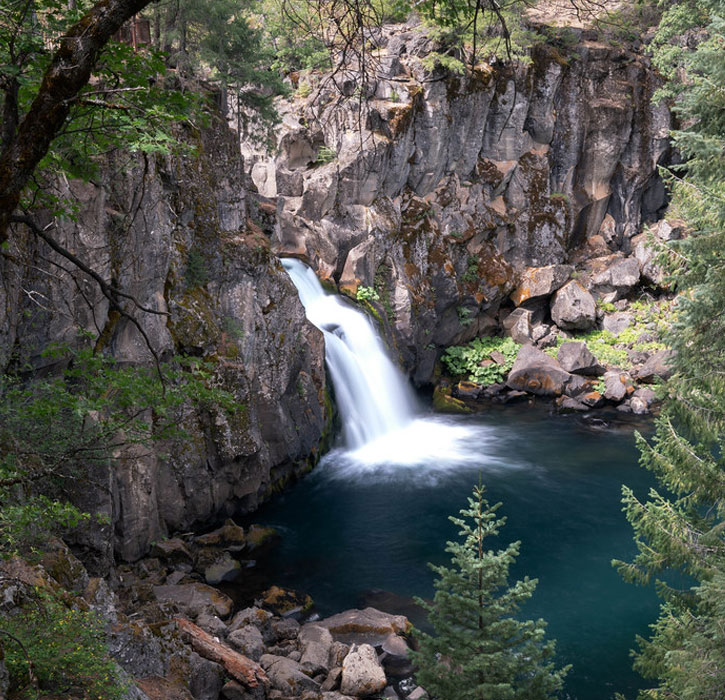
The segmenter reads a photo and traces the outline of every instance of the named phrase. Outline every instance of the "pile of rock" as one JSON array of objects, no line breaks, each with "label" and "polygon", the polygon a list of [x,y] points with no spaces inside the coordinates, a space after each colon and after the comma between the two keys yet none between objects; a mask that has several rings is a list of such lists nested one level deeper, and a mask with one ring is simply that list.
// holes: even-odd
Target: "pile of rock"
[{"label": "pile of rock", "polygon": [[[186,542],[177,538],[156,544],[153,557],[118,569],[117,591],[112,591],[103,579],[93,578],[62,542],[51,543],[42,566],[31,566],[18,559],[0,563],[0,602],[3,614],[22,614],[23,601],[18,594],[19,585],[56,591],[82,609],[95,609],[108,624],[110,651],[130,685],[124,700],[288,700],[355,700],[359,698],[397,698],[401,700],[420,700],[427,697],[425,691],[414,683],[407,638],[412,629],[407,617],[388,614],[371,607],[360,610],[349,610],[323,620],[310,615],[311,599],[273,586],[251,605],[235,613],[233,601],[218,589],[197,579],[201,575],[193,567],[201,551],[208,549],[229,553],[224,547],[244,549],[264,532],[258,527],[251,536],[229,520],[221,529]],[[4,667],[0,667],[0,691],[6,686]],[[204,569],[216,577],[219,571],[213,564]]]},{"label": "pile of rock", "polygon": [[[616,404],[620,410],[637,414],[647,413],[656,399],[655,393],[650,387],[637,385],[631,373],[613,368],[605,371],[583,342],[566,342],[561,345],[555,358],[531,345],[523,345],[505,384],[515,391],[555,398],[556,404],[561,410],[574,411],[584,411],[602,406],[607,403]],[[650,382],[657,376],[666,378],[671,370],[666,362],[669,351],[661,351],[648,362],[649,366],[643,373],[641,369],[637,376],[641,382]]]}]

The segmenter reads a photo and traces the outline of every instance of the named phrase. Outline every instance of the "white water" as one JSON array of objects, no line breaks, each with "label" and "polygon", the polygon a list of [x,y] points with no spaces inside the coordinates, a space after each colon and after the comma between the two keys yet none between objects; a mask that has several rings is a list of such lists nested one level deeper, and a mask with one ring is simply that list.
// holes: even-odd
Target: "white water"
[{"label": "white water", "polygon": [[343,426],[346,445],[346,457],[359,467],[368,468],[378,465],[434,465],[445,462],[449,465],[474,460],[477,456],[468,443],[473,429],[452,424],[441,418],[421,418],[413,393],[406,379],[389,358],[383,344],[367,316],[336,295],[326,293],[312,270],[297,259],[287,258],[281,261],[297,289],[308,319],[324,333],[326,360]]}]

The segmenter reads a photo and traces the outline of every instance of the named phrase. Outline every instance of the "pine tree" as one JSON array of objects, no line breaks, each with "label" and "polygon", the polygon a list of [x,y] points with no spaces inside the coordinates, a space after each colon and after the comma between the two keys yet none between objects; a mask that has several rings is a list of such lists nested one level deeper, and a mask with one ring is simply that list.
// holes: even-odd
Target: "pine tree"
[{"label": "pine tree", "polygon": [[[656,475],[663,489],[650,491],[647,501],[639,501],[630,489],[624,488],[625,512],[633,527],[639,552],[633,562],[614,562],[626,579],[643,584],[656,577],[664,602],[650,640],[640,639],[634,668],[656,681],[641,697],[689,700],[725,700],[725,431],[725,181],[725,2],[721,0],[689,0],[670,4],[655,42],[655,60],[669,78],[663,94],[677,98],[673,108],[683,126],[672,135],[686,162],[670,176],[673,197],[670,214],[684,219],[692,231],[686,238],[670,243],[662,258],[669,264],[670,280],[678,292],[675,320],[666,340],[675,350],[674,375],[665,387],[666,401],[651,442],[639,437],[642,464]],[[697,33],[700,40],[694,51],[680,37]],[[671,576],[672,571],[688,574],[686,578]]]},{"label": "pine tree", "polygon": [[519,554],[520,541],[496,552],[485,549],[486,538],[497,535],[506,519],[496,515],[501,503],[491,506],[484,498],[485,488],[479,484],[468,499],[468,508],[460,510],[461,518],[450,518],[460,529],[461,541],[447,543],[446,551],[452,555],[451,567],[430,565],[438,576],[435,585],[436,591],[433,603],[417,600],[427,611],[435,636],[416,631],[420,650],[411,654],[418,667],[417,680],[437,700],[537,700],[552,697],[561,687],[569,667],[555,670],[553,660],[555,642],[544,641],[545,621],[520,621],[514,617],[522,603],[530,598],[538,580],[526,578],[508,587],[509,568]]}]

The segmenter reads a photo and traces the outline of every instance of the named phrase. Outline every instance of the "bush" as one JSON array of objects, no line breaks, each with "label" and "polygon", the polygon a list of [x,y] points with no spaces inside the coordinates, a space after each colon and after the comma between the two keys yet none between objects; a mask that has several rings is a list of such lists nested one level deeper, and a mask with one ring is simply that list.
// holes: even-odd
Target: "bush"
[{"label": "bush", "polygon": [[[475,339],[464,346],[454,346],[447,348],[441,359],[449,372],[455,376],[466,376],[469,380],[485,385],[501,382],[511,369],[520,346],[509,337],[505,338],[486,337]],[[491,354],[495,351],[501,353],[505,360],[504,364],[493,363],[481,366],[482,361],[491,359]]]},{"label": "bush", "polygon": [[118,675],[118,668],[109,656],[104,629],[96,613],[71,607],[55,596],[44,593],[26,604],[21,615],[11,615],[0,618],[0,629],[5,652],[5,661],[10,677],[10,689],[16,698],[35,698],[37,694],[32,684],[29,662],[40,690],[77,696],[89,700],[115,700],[122,697],[126,690]]},{"label": "bush", "polygon": [[356,295],[357,301],[378,301],[380,298],[379,294],[374,287],[360,285],[357,290]]}]

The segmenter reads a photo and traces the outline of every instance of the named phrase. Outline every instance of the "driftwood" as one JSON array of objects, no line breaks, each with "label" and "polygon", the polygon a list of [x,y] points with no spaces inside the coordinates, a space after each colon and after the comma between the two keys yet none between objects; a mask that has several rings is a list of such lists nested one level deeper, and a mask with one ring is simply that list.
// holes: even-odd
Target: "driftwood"
[{"label": "driftwood", "polygon": [[269,686],[269,679],[261,666],[247,657],[231,649],[185,618],[176,618],[175,620],[184,638],[200,656],[220,664],[225,668],[226,672],[236,680],[250,688],[256,688],[261,684],[265,686]]}]

